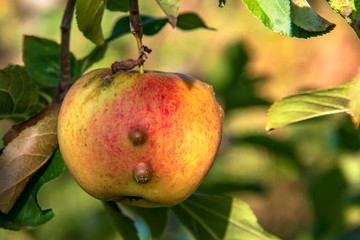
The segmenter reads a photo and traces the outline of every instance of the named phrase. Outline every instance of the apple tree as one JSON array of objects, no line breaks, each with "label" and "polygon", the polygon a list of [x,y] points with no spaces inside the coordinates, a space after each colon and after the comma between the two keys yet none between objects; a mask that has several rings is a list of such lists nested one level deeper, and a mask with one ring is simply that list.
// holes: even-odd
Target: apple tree
[{"label": "apple tree", "polygon": [[[179,12],[179,6],[182,2],[178,0],[157,0],[152,2],[163,11],[163,17],[142,15],[141,2],[139,7],[138,0],[68,0],[60,22],[61,34],[60,42],[37,36],[24,36],[23,53],[23,66],[10,64],[0,71],[0,118],[11,120],[14,124],[3,137],[4,148],[0,152],[0,228],[15,230],[26,230],[35,228],[53,219],[55,215],[52,209],[43,209],[37,197],[40,188],[46,183],[57,178],[66,171],[66,166],[58,146],[57,124],[61,105],[68,91],[75,81],[91,69],[93,65],[103,59],[110,45],[122,37],[130,34],[134,36],[134,47],[138,52],[136,59],[119,59],[113,65],[120,71],[130,71],[135,68],[142,75],[146,69],[146,61],[151,61],[151,52],[157,50],[147,45],[145,36],[156,36],[167,23],[175,28],[187,31],[199,29],[213,30],[201,17],[201,8],[194,12]],[[220,184],[209,181],[184,201],[174,206],[155,208],[142,208],[113,201],[103,201],[104,208],[108,213],[120,235],[125,239],[139,239],[144,238],[141,233],[145,227],[149,233],[147,237],[154,239],[170,239],[168,229],[174,221],[187,229],[188,237],[199,239],[279,239],[276,235],[263,229],[250,207],[242,200],[231,195],[226,195]],[[302,91],[278,100],[269,108],[266,131],[271,132],[288,124],[335,113],[349,113],[356,129],[360,121],[360,104],[358,96],[360,85],[360,77],[355,75],[353,81],[340,85],[322,89]],[[249,11],[262,22],[265,27],[274,32],[285,36],[305,39],[327,34],[335,28],[334,24],[317,14],[306,0],[242,0]],[[251,94],[252,86],[245,82],[240,85],[234,84],[224,90],[215,91],[225,105],[225,112],[240,106],[249,100],[259,105],[268,105],[267,101]],[[329,6],[349,24],[359,38],[360,36],[360,2],[356,0],[329,0]],[[83,41],[91,41],[94,47],[86,56],[80,57],[74,55],[70,50],[71,27],[77,27],[84,35]],[[275,152],[280,149],[281,154],[295,159],[294,147],[285,142],[279,142],[266,137],[241,139],[242,142],[254,143],[270,148]],[[104,14],[109,11],[119,13],[119,18],[115,21],[113,29],[107,37],[103,35],[102,22]],[[220,0],[213,5],[220,10],[227,7],[230,3],[224,0]],[[225,187],[233,190],[225,180]],[[221,34],[220,29],[213,34]],[[248,99],[243,101],[244,95]]]}]

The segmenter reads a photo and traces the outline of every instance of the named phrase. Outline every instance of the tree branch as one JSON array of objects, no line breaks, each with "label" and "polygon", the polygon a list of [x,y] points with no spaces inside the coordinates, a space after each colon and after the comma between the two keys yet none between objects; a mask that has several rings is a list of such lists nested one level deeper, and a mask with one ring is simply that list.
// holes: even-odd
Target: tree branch
[{"label": "tree branch", "polygon": [[65,96],[71,85],[70,62],[70,54],[69,47],[70,37],[71,23],[73,16],[76,0],[68,0],[64,13],[61,26],[61,35],[60,58],[60,62],[59,81],[57,89],[53,99],[53,103],[61,103]]},{"label": "tree branch", "polygon": [[[137,42],[139,57],[141,56],[142,39],[143,35],[142,28],[142,23],[139,10],[138,4],[138,0],[129,0],[129,10],[130,24],[130,28],[131,32],[134,36]],[[144,73],[144,69],[143,64],[139,64],[139,71],[140,73]]]}]

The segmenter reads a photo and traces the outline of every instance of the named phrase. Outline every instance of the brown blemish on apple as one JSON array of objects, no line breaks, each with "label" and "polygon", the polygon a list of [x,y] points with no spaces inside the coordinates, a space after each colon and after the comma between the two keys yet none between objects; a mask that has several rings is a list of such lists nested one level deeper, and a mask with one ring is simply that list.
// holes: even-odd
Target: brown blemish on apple
[{"label": "brown blemish on apple", "polygon": [[152,169],[147,163],[141,162],[134,167],[132,174],[133,177],[137,183],[146,183],[150,181],[152,176]]},{"label": "brown blemish on apple", "polygon": [[129,141],[130,141],[132,145],[137,146],[141,145],[145,143],[147,139],[147,133],[146,129],[140,126],[135,126],[137,127],[132,128],[129,133],[128,135]]},{"label": "brown blemish on apple", "polygon": [[103,82],[102,85],[104,86],[108,86],[111,82],[112,76],[109,74],[108,74],[103,77],[102,78]]}]

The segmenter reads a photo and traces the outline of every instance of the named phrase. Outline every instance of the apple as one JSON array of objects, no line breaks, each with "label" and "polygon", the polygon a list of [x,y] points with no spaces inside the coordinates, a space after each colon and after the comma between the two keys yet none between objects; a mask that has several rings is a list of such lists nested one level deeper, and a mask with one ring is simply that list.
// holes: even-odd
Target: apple
[{"label": "apple", "polygon": [[120,202],[142,207],[165,207],[175,205],[183,201],[195,191],[205,177],[212,165],[221,141],[223,111],[217,102],[211,86],[191,77],[180,74],[149,71],[142,74],[135,72],[118,72],[113,74],[110,68],[101,68],[87,73],[75,82],[66,95],[61,107],[58,124],[58,139],[61,152],[68,169],[76,181],[88,193],[99,200]]}]

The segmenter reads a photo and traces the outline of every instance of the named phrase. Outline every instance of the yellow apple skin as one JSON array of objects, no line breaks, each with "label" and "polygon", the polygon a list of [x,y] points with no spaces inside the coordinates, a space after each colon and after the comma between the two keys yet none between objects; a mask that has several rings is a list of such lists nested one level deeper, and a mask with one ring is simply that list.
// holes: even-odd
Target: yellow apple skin
[{"label": "yellow apple skin", "polygon": [[[114,201],[142,207],[165,207],[175,205],[183,201],[193,193],[200,184],[211,167],[221,141],[223,111],[217,102],[211,86],[191,77],[180,74],[157,72],[148,72],[141,74],[134,72],[119,72],[112,74],[111,69],[103,68],[89,72],[76,81],[68,92],[63,102],[60,112],[58,126],[58,137],[61,153],[70,172],[74,178],[83,189],[95,198],[106,201]],[[138,169],[140,165],[140,171],[145,171],[148,178],[141,182],[136,181],[134,174]],[[130,136],[133,129],[140,129],[140,142],[132,141]]]}]

